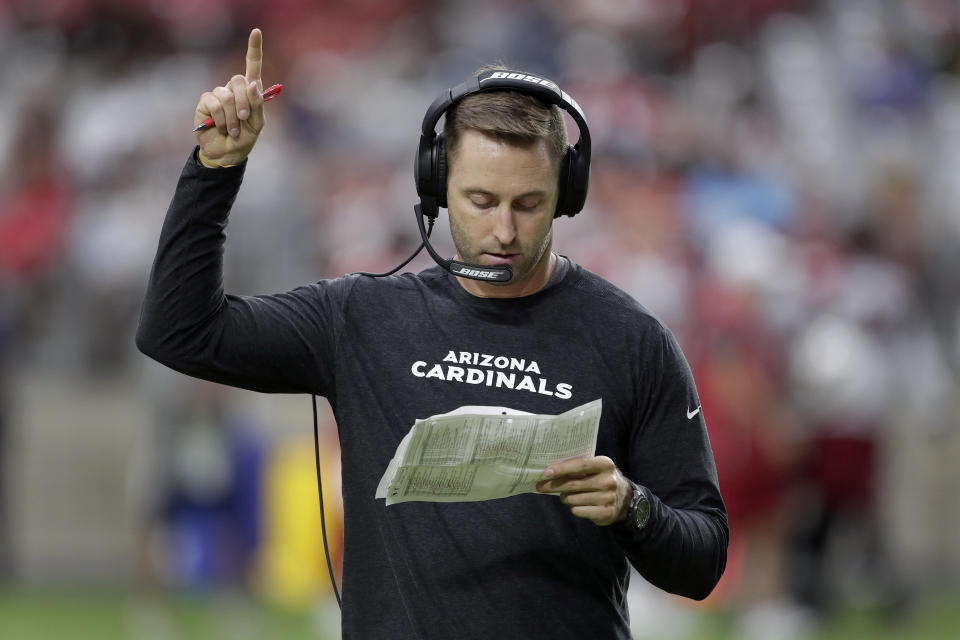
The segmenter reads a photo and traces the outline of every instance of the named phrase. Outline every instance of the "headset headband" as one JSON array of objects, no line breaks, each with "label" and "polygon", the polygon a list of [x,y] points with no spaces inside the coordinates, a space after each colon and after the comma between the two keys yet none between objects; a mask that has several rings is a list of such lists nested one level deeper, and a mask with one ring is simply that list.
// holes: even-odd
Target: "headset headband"
[{"label": "headset headband", "polygon": [[582,109],[575,100],[550,80],[524,73],[502,70],[485,72],[460,84],[437,97],[426,111],[422,126],[422,135],[427,136],[435,135],[435,127],[441,116],[453,105],[469,95],[485,91],[514,90],[537,97],[549,104],[558,106],[570,114],[576,123],[580,134],[576,147],[580,153],[590,154],[591,145],[589,132]]}]

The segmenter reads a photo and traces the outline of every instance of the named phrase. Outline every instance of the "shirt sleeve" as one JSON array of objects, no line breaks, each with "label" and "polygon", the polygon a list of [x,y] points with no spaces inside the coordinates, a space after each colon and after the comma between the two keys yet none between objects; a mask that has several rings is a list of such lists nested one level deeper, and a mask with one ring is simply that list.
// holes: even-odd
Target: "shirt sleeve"
[{"label": "shirt sleeve", "polygon": [[180,372],[200,378],[262,392],[309,393],[328,395],[334,390],[333,367],[338,331],[342,323],[342,302],[349,290],[351,278],[324,281],[275,295],[250,297],[225,295],[222,282],[223,252],[228,214],[241,185],[245,163],[229,168],[210,169],[198,163],[195,149],[182,172],[163,225],[156,257],[150,274],[136,339],[138,348],[148,356]]},{"label": "shirt sleeve", "polygon": [[631,480],[646,488],[652,511],[647,525],[637,532],[624,522],[612,526],[613,534],[633,565],[646,580],[668,592],[700,600],[710,594],[725,570],[729,531],[725,508],[720,494],[716,469],[703,414],[690,368],[673,335],[663,325],[658,325],[659,333],[644,345],[654,353],[642,378],[648,392],[638,408],[639,416],[629,444],[629,468],[623,471]]}]

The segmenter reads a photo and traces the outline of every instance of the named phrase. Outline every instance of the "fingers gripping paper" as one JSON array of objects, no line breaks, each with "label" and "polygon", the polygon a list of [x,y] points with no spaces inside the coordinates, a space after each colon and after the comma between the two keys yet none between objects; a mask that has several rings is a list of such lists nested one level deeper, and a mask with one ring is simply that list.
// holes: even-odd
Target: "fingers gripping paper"
[{"label": "fingers gripping paper", "polygon": [[536,483],[544,479],[543,472],[552,463],[574,457],[594,455],[602,406],[600,398],[559,415],[536,415],[501,407],[462,407],[452,412],[418,420],[400,443],[377,488],[376,498],[386,498],[386,505],[409,501],[455,502],[487,500],[536,491]]}]

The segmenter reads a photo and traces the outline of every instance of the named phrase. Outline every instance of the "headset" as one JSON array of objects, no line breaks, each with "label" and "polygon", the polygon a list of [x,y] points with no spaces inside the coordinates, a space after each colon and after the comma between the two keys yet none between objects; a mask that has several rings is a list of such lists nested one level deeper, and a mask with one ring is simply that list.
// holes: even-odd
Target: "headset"
[{"label": "headset", "polygon": [[[564,215],[572,217],[581,211],[586,199],[590,176],[591,138],[584,114],[577,102],[550,80],[523,72],[502,69],[486,71],[442,93],[430,105],[423,120],[420,139],[415,159],[414,174],[419,202],[414,208],[422,242],[412,255],[391,271],[380,273],[357,272],[353,275],[384,277],[394,274],[415,258],[424,247],[438,265],[457,276],[486,281],[509,282],[513,276],[510,265],[492,266],[465,263],[440,257],[428,241],[441,206],[447,208],[447,157],[442,133],[436,132],[436,126],[442,116],[455,105],[468,96],[483,92],[514,91],[535,97],[549,105],[556,105],[571,115],[579,130],[579,139],[575,145],[567,147],[560,166],[558,204],[553,218]],[[324,549],[332,587],[338,603],[343,606],[334,576],[327,543],[320,469],[316,398],[313,394],[313,412],[317,478]],[[424,226],[424,216],[428,219],[428,227]]]},{"label": "headset", "polygon": [[491,70],[482,73],[444,92],[431,103],[424,117],[414,167],[415,181],[420,203],[414,207],[423,244],[437,264],[458,276],[484,281],[507,282],[513,278],[510,265],[493,266],[469,264],[441,258],[429,243],[429,232],[425,231],[423,217],[427,217],[431,225],[438,215],[440,207],[447,208],[447,157],[443,135],[434,130],[441,116],[466,97],[482,92],[503,91],[514,91],[535,97],[549,105],[556,105],[571,115],[581,133],[576,145],[567,147],[560,167],[558,204],[553,217],[574,216],[582,210],[587,196],[590,174],[591,142],[589,130],[582,110],[575,100],[548,79],[522,72],[507,70]]}]

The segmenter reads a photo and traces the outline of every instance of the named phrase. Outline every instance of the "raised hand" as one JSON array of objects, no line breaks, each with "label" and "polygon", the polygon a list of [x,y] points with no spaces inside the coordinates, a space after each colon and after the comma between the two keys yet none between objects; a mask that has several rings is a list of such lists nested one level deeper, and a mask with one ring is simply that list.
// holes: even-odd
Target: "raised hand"
[{"label": "raised hand", "polygon": [[264,125],[261,71],[262,67],[262,33],[257,27],[250,32],[246,57],[246,71],[244,75],[235,75],[227,83],[201,95],[195,113],[195,126],[210,117],[214,118],[215,126],[197,132],[197,139],[200,146],[201,160],[208,164],[226,166],[241,163],[251,152]]}]

